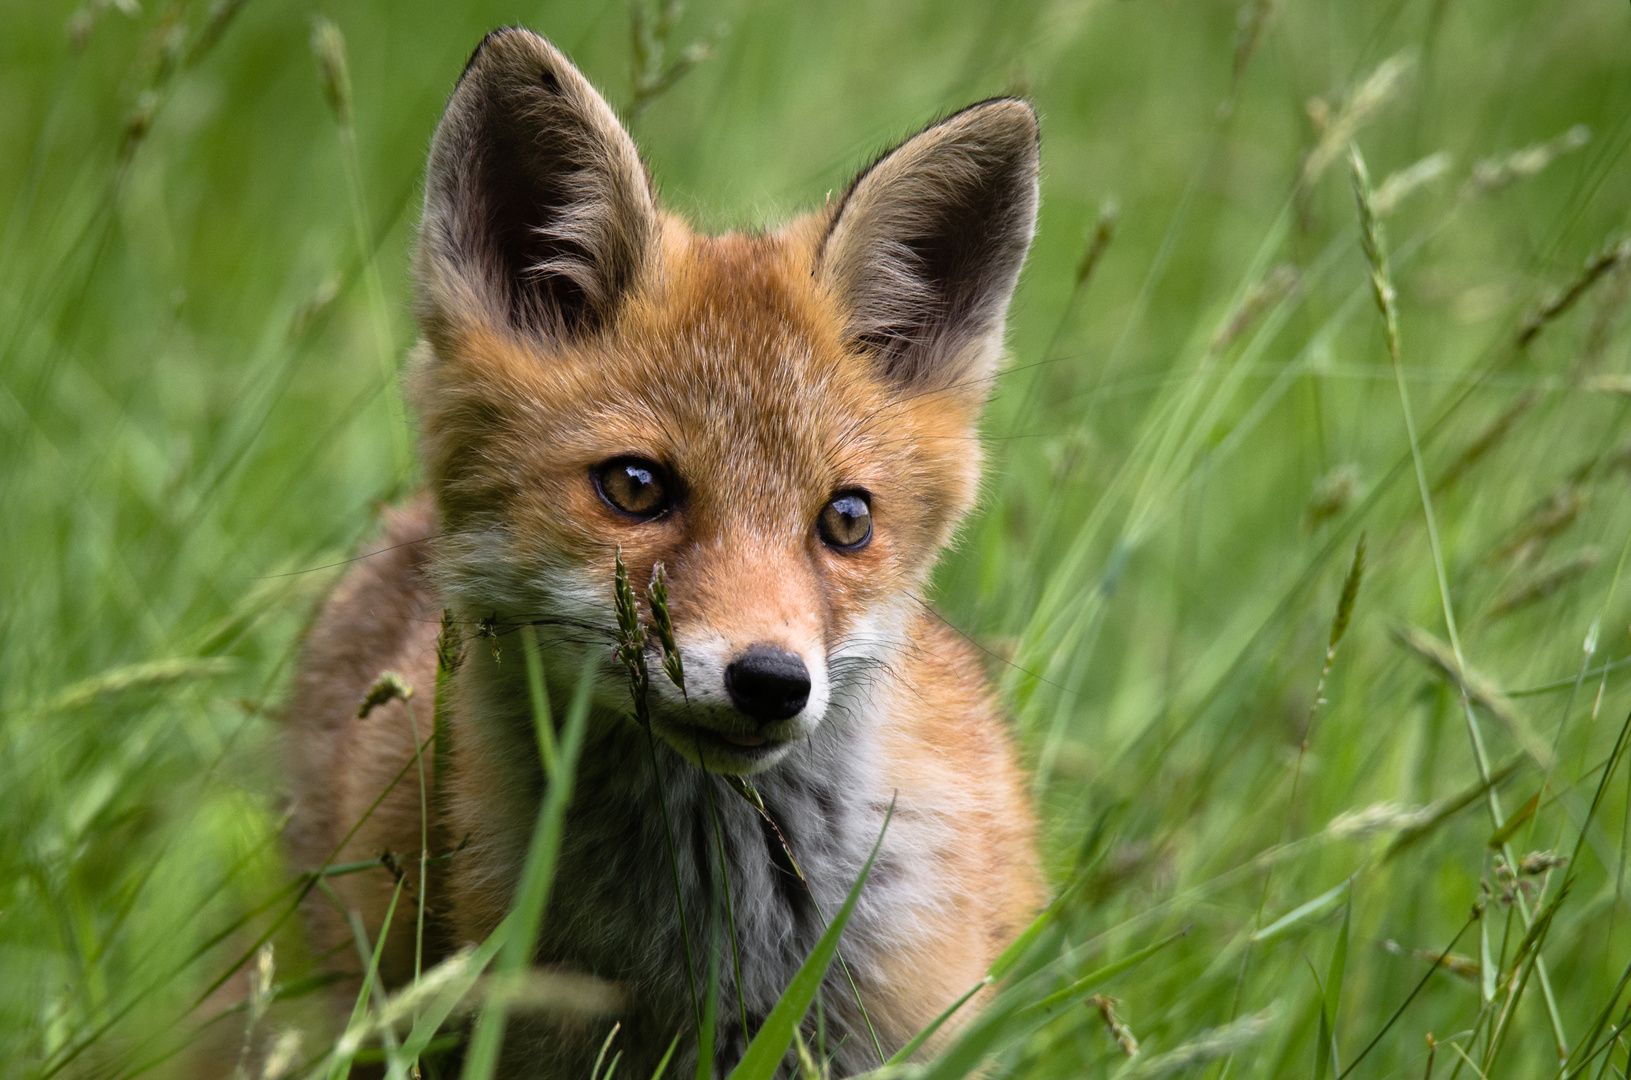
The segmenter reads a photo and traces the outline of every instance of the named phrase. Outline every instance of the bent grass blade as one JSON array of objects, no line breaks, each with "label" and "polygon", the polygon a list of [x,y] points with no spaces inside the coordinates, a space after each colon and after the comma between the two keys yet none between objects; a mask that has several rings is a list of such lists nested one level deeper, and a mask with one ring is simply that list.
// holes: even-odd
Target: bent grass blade
[{"label": "bent grass blade", "polygon": [[892,801],[873,849],[840,909],[836,912],[816,945],[785,990],[749,1046],[742,1060],[730,1075],[730,1080],[771,1080],[793,1042],[794,1035],[815,996],[836,953],[840,937],[851,916],[880,849],[894,811]]}]

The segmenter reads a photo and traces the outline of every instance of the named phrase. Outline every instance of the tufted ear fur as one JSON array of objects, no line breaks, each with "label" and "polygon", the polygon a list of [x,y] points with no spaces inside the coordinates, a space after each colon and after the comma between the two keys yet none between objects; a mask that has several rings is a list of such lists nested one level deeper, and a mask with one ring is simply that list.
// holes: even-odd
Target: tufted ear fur
[{"label": "tufted ear fur", "polygon": [[972,392],[983,399],[984,379],[996,370],[1007,307],[1034,231],[1038,199],[1038,124],[1031,106],[1017,99],[997,99],[969,107],[906,141],[857,178],[842,199],[822,248],[819,272],[848,315],[848,334],[853,344],[875,354],[893,379],[902,385],[950,386],[982,381]]},{"label": "tufted ear fur", "polygon": [[559,51],[531,31],[515,28],[491,32],[475,50],[451,97],[432,141],[418,254],[419,314],[431,341],[443,344],[471,324],[553,339],[593,332],[611,317],[619,300],[639,275],[657,234],[657,216],[650,184],[634,144],[603,98]]}]

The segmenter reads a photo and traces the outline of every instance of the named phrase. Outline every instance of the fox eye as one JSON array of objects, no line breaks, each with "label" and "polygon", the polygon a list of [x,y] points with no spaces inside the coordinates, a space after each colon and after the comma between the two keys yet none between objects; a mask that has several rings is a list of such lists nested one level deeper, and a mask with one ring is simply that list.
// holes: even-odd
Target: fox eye
[{"label": "fox eye", "polygon": [[846,551],[856,550],[866,545],[873,535],[868,493],[861,491],[840,492],[824,507],[818,519],[818,530],[824,542],[835,549]]},{"label": "fox eye", "polygon": [[615,509],[642,520],[648,520],[663,514],[672,504],[672,486],[663,467],[647,459],[623,455],[603,463],[594,470],[595,485],[602,498]]}]

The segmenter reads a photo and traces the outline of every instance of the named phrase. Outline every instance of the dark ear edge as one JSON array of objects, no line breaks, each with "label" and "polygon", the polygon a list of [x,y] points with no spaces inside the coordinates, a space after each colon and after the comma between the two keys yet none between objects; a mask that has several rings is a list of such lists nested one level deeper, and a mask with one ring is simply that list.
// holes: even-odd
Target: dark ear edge
[{"label": "dark ear edge", "polygon": [[651,184],[633,142],[603,98],[558,50],[530,30],[510,28],[489,33],[473,52],[453,92],[432,141],[418,253],[419,315],[428,337],[439,341],[471,322],[553,339],[591,333],[603,326],[641,272],[659,227]]},{"label": "dark ear edge", "polygon": [[934,124],[879,158],[849,186],[833,215],[817,261],[818,271],[845,310],[852,344],[877,356],[892,380],[909,385],[948,383],[987,376],[996,368],[1007,307],[1034,232],[1038,199],[1039,127],[1033,107],[1017,98],[997,98],[972,105]]}]

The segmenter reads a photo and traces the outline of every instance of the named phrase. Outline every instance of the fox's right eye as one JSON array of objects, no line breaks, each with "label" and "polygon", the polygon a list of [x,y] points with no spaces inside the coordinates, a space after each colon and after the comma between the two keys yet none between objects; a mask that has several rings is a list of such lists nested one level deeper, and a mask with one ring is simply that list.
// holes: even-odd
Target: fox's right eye
[{"label": "fox's right eye", "polygon": [[594,470],[595,485],[602,498],[615,509],[642,520],[648,520],[663,514],[672,504],[672,486],[663,467],[647,459],[624,456],[603,463]]}]

